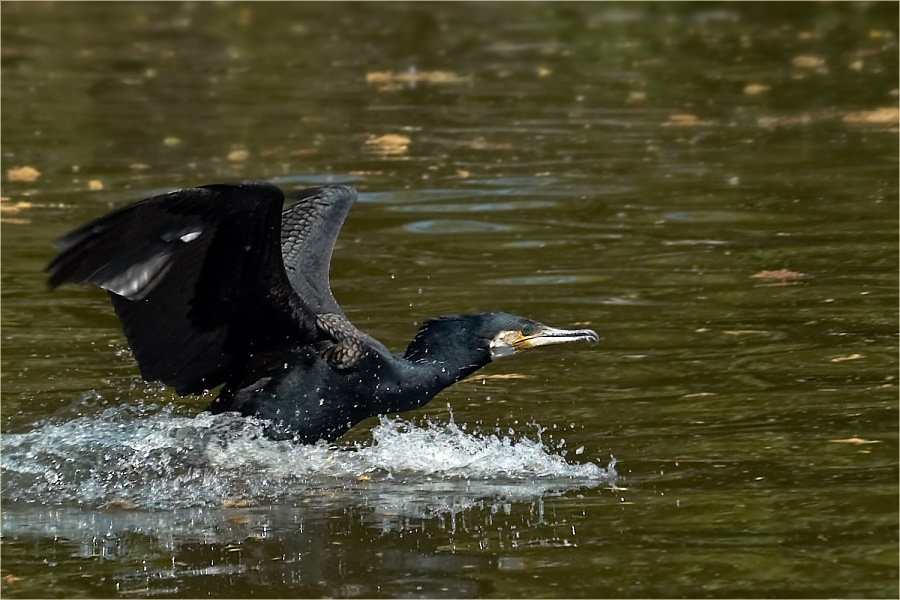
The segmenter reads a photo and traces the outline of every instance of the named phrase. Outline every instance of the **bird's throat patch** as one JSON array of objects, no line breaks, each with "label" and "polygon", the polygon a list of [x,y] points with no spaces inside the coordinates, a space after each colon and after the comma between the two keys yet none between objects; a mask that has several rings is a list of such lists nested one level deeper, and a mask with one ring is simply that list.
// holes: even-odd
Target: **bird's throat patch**
[{"label": "bird's throat patch", "polygon": [[492,359],[508,356],[516,354],[515,342],[520,336],[519,332],[510,330],[506,330],[498,333],[491,341],[489,345]]}]

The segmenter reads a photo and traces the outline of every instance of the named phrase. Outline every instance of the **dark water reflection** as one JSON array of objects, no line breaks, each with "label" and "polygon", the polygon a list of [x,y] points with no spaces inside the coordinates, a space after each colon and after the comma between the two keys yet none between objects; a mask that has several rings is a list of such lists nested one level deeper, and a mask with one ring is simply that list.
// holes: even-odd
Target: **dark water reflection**
[{"label": "dark water reflection", "polygon": [[[3,3],[2,402],[2,593],[9,596],[680,597],[896,597],[898,593],[897,296],[897,8],[895,4],[479,4]],[[362,193],[338,244],[333,265],[335,293],[352,320],[393,348],[403,348],[420,321],[438,314],[504,309],[561,326],[590,325],[604,338],[600,346],[559,349],[499,362],[415,413],[357,428],[335,447],[292,448],[257,440],[251,423],[193,417],[202,403],[140,381],[105,297],[93,290],[45,292],[42,273],[56,236],[114,206],[173,187],[244,178],[268,178],[287,187],[346,181]],[[14,181],[24,165],[40,171],[37,181]],[[614,454],[618,479],[606,471]]]}]

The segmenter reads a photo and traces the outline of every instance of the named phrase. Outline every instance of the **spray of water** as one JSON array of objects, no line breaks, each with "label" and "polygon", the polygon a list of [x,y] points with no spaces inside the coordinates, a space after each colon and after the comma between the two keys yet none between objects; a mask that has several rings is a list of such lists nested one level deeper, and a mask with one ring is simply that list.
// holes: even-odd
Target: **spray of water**
[{"label": "spray of water", "polygon": [[[605,469],[590,462],[571,464],[537,440],[510,435],[465,433],[454,421],[417,425],[400,418],[385,418],[373,429],[371,442],[348,447],[325,444],[303,445],[266,439],[260,422],[230,414],[189,417],[175,415],[171,409],[139,408],[125,405],[110,408],[94,416],[43,425],[27,433],[1,435],[2,501],[22,505],[102,507],[109,504],[146,509],[172,509],[202,506],[219,507],[239,499],[256,504],[351,490],[364,484],[369,493],[391,495],[389,502],[405,502],[416,490],[438,500],[454,490],[465,489],[467,498],[531,496],[599,485],[615,480],[614,460]],[[407,495],[393,493],[400,485]],[[416,512],[434,509],[418,506]]]}]

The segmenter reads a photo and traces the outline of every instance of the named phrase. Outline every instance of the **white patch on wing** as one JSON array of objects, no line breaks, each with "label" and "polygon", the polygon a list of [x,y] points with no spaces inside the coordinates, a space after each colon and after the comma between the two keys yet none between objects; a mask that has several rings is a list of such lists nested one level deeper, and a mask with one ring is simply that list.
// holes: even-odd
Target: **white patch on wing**
[{"label": "white patch on wing", "polygon": [[171,252],[160,252],[132,265],[127,269],[106,281],[97,284],[101,287],[120,296],[134,300],[141,300],[149,291],[148,286],[164,274],[170,266]]},{"label": "white patch on wing", "polygon": [[187,243],[192,241],[196,239],[201,235],[202,231],[192,231],[180,236],[179,239],[183,242]]}]

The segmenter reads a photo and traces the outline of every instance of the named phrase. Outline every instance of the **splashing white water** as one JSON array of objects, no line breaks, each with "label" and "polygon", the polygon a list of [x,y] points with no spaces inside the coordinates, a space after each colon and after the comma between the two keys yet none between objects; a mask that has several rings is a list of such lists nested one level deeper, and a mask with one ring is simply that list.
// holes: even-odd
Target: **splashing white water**
[{"label": "splashing white water", "polygon": [[2,434],[3,501],[28,504],[101,506],[110,503],[150,509],[217,506],[239,497],[255,503],[341,490],[364,484],[368,486],[404,486],[434,492],[463,484],[470,493],[498,496],[532,495],[598,485],[615,479],[614,460],[606,470],[592,463],[570,464],[537,441],[506,436],[464,433],[455,423],[416,425],[398,418],[385,418],[373,431],[372,444],[344,447],[276,442],[263,437],[261,423],[232,414],[186,417],[174,415],[170,409],[148,414],[147,409],[121,406],[105,410],[96,417],[84,417],[59,424],[47,424],[25,434]]}]

